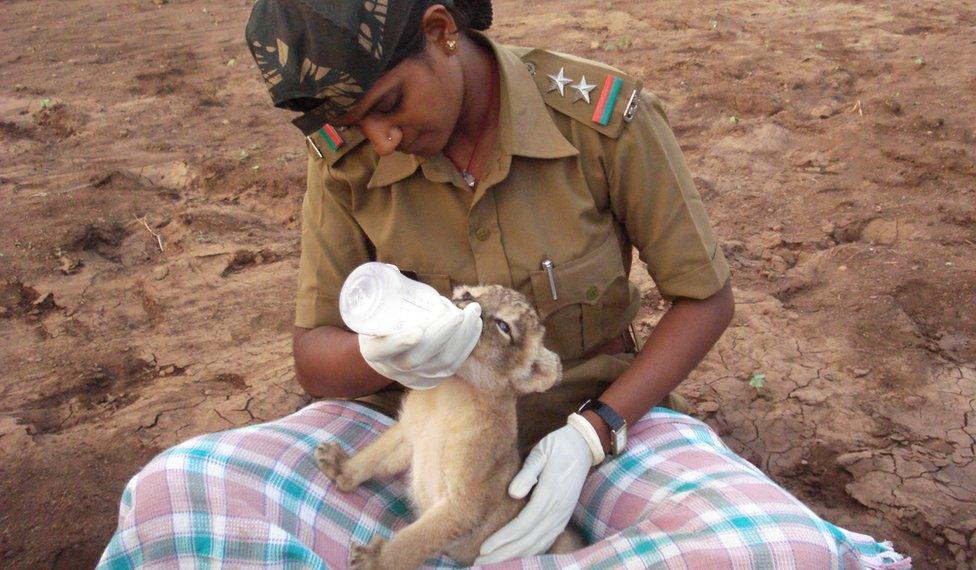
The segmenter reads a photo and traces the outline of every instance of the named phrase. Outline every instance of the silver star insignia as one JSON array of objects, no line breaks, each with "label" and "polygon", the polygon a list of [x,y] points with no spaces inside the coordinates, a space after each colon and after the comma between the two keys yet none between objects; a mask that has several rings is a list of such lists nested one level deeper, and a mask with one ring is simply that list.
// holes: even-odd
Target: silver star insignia
[{"label": "silver star insignia", "polygon": [[565,96],[564,89],[566,85],[572,83],[572,80],[568,78],[564,75],[564,69],[562,66],[556,76],[550,74],[546,75],[551,79],[551,84],[547,92],[558,90],[561,96]]},{"label": "silver star insignia", "polygon": [[584,74],[579,83],[571,86],[572,88],[577,90],[577,93],[574,97],[572,102],[574,103],[580,100],[584,100],[588,105],[590,102],[590,92],[597,86],[595,85],[587,84]]}]

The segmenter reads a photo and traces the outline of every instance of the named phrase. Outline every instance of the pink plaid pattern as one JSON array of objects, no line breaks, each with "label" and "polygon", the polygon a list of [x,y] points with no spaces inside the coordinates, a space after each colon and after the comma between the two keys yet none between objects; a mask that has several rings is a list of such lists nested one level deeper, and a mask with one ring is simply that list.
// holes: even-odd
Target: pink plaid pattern
[{"label": "pink plaid pattern", "polygon": [[[345,568],[351,543],[367,543],[375,532],[388,537],[414,520],[403,477],[366,482],[353,493],[339,493],[316,467],[312,450],[322,441],[338,441],[351,450],[360,450],[390,425],[393,420],[353,402],[322,401],[277,421],[193,438],[159,455],[131,480],[123,495],[118,529],[103,556],[99,568],[209,564],[246,567]],[[572,519],[592,544],[573,554],[539,556],[490,565],[496,569],[565,568],[906,568],[910,562],[883,545],[825,522],[746,461],[732,453],[706,425],[687,416],[657,408],[632,427],[627,452],[600,466],[588,479]],[[458,567],[443,555],[428,561],[428,567]]]}]

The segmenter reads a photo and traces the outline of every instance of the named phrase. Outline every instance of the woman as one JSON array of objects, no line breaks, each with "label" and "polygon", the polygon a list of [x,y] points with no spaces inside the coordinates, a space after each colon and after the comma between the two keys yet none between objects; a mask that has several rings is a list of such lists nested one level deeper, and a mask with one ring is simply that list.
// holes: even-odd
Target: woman
[{"label": "woman", "polygon": [[[608,66],[549,52],[501,46],[479,33],[491,25],[491,2],[437,0],[394,1],[258,0],[248,25],[247,39],[277,106],[304,112],[295,122],[309,147],[308,189],[303,208],[302,252],[294,345],[297,379],[310,395],[329,399],[276,422],[196,438],[161,455],[131,481],[123,497],[120,527],[101,560],[106,567],[190,559],[246,564],[345,565],[351,542],[368,542],[374,532],[388,536],[411,520],[401,480],[372,481],[353,496],[342,496],[314,468],[311,450],[318,441],[338,440],[357,450],[391,423],[403,388],[428,389],[459,367],[484,325],[477,304],[420,329],[380,338],[361,337],[345,329],[337,311],[337,292],[351,269],[368,260],[388,261],[448,294],[456,283],[498,283],[518,289],[534,301],[547,326],[547,344],[564,359],[565,379],[551,391],[524,399],[519,408],[520,442],[529,457],[508,491],[517,498],[533,493],[523,513],[484,543],[479,564],[544,553],[571,518],[594,544],[572,556],[549,557],[555,566],[680,564],[687,567],[828,567],[900,560],[889,548],[824,522],[726,447],[703,423],[657,406],[697,365],[728,325],[734,311],[729,272],[659,103],[635,80]],[[640,305],[640,294],[628,280],[633,245],[663,294],[674,302],[638,353],[628,328]]]}]

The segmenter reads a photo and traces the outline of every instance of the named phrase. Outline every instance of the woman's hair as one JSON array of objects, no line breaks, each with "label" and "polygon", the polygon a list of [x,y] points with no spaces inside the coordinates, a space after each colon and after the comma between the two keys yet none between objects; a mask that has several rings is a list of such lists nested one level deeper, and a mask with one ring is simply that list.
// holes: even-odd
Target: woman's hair
[{"label": "woman's hair", "polygon": [[445,7],[451,15],[457,25],[459,34],[466,35],[472,30],[483,31],[488,29],[492,23],[493,16],[491,0],[435,0],[426,2],[422,1],[416,1],[410,12],[404,34],[395,50],[395,54],[388,65],[387,69],[394,67],[405,59],[414,56],[423,51],[426,40],[421,26],[423,15],[430,6],[439,4]]}]

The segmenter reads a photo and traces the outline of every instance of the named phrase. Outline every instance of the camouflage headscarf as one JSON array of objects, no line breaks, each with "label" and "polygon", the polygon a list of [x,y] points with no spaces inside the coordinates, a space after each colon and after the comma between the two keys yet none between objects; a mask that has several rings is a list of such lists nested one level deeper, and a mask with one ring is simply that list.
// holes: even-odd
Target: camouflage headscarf
[{"label": "camouflage headscarf", "polygon": [[344,113],[355,104],[383,72],[403,60],[403,50],[420,31],[420,20],[429,5],[440,4],[468,15],[468,25],[475,30],[487,29],[491,23],[491,0],[256,0],[244,32],[248,45],[268,87],[275,106],[306,113],[293,121],[306,135]]}]

